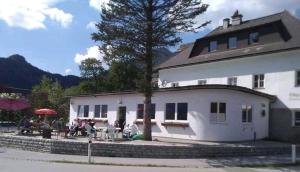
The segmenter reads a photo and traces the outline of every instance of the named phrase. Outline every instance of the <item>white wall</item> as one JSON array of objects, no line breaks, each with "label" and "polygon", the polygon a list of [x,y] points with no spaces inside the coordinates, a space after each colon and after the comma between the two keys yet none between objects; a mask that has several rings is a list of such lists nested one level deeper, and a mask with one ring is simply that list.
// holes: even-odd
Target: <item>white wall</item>
[{"label": "white wall", "polygon": [[[152,100],[152,102],[156,104],[156,125],[152,126],[153,136],[170,137],[176,138],[200,140],[215,141],[236,141],[249,140],[253,139],[253,134],[256,130],[258,139],[268,137],[268,111],[269,101],[265,98],[246,93],[230,90],[209,90],[190,90],[171,92],[164,92],[154,93]],[[90,114],[89,118],[93,118],[93,109],[95,104],[108,104],[108,121],[112,124],[117,118],[118,100],[122,99],[122,106],[126,106],[127,110],[126,122],[131,125],[136,119],[136,114],[137,104],[142,103],[143,99],[142,95],[136,94],[128,94],[126,95],[112,95],[93,97],[77,97],[71,98],[70,113],[70,123],[77,117],[77,105],[90,105]],[[185,128],[179,127],[165,127],[160,124],[165,121],[165,103],[179,103],[182,102],[188,102],[188,120],[185,122],[189,123],[189,127]],[[210,122],[210,103],[216,101],[225,102],[227,107],[226,122],[217,124]],[[242,105],[251,105],[253,108],[253,124],[242,124]],[[266,116],[262,118],[261,113],[262,108],[266,110]],[[262,107],[262,103],[266,105],[266,107]]]},{"label": "white wall", "polygon": [[259,91],[278,96],[278,101],[272,105],[272,107],[281,108],[287,107],[288,108],[300,108],[300,87],[295,87],[295,71],[300,69],[300,50],[294,50],[294,51],[278,53],[253,57],[249,57],[223,61],[180,67],[176,68],[164,69],[159,71],[159,83],[160,87],[163,80],[168,81],[167,87],[170,87],[172,82],[179,82],[179,86],[197,85],[199,79],[206,79],[208,84],[227,84],[227,78],[233,76],[237,77],[237,85],[253,89],[253,74],[265,74],[265,89],[256,89]]}]

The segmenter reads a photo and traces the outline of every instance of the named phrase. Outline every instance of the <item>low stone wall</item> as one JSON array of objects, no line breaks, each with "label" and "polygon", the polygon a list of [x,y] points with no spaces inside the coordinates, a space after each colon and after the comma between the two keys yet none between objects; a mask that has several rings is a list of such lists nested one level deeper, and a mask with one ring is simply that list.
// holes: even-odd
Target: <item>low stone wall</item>
[{"label": "low stone wall", "polygon": [[[289,154],[291,153],[291,146],[276,146],[272,147],[246,146],[233,147],[227,146],[209,146],[203,145],[181,146],[155,145],[140,145],[121,143],[92,143],[92,155],[95,156],[120,157],[145,158],[194,158],[217,157],[224,157],[247,156]],[[30,138],[11,136],[0,136],[0,146],[4,146],[26,150],[44,152],[59,154],[87,155],[87,143],[72,141],[65,141],[53,140]],[[298,146],[297,152],[300,154],[300,147]]]},{"label": "low stone wall", "polygon": [[32,151],[41,152],[51,152],[52,142],[51,140],[44,139],[40,139],[27,137],[23,137],[5,136],[0,136],[0,146],[4,146],[8,147],[15,148]]}]

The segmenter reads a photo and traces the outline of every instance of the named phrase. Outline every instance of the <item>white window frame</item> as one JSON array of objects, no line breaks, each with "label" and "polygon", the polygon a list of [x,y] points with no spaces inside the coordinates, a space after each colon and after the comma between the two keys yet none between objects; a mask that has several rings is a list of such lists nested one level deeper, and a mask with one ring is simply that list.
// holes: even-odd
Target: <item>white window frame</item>
[{"label": "white window frame", "polygon": [[[237,48],[238,40],[237,36],[230,36],[232,37],[228,37],[228,43],[227,41],[228,46],[227,47],[228,49],[232,49]],[[235,39],[235,45],[232,47],[230,47],[230,41],[231,39]]]},{"label": "white window frame", "polygon": [[[254,45],[259,43],[259,39],[260,35],[259,32],[255,31],[257,32],[253,32],[249,33],[248,38],[248,45]],[[257,34],[257,42],[252,42],[250,41],[251,39],[251,35],[253,34]]]},{"label": "white window frame", "polygon": [[84,118],[84,105],[78,105],[77,108],[77,117],[80,118]]},{"label": "white window frame", "polygon": [[[102,104],[101,107],[100,115],[101,119],[107,119],[108,118],[108,104]],[[104,105],[107,106],[107,108],[106,117],[103,117],[102,111],[104,110],[102,109]]]},{"label": "white window frame", "polygon": [[[100,104],[96,104],[95,106],[94,104],[94,118],[98,118],[97,119],[101,118],[101,110],[102,108]],[[100,106],[99,111],[99,117],[96,117],[96,106]]]},{"label": "white window frame", "polygon": [[[83,118],[88,118],[90,117],[90,105],[84,105],[83,106]],[[88,107],[88,110],[87,117],[85,115],[84,107],[88,106],[86,107]]]},{"label": "white window frame", "polygon": [[[189,114],[188,110],[189,104],[188,102],[178,102],[173,104],[175,104],[175,112],[174,116],[175,114],[175,119],[166,119],[166,104],[168,103],[165,103],[164,117],[164,121],[167,122],[181,122],[185,123],[188,122],[188,115],[189,117],[188,113]],[[181,103],[186,103],[187,105],[187,119],[185,120],[178,120],[178,104]]]},{"label": "white window frame", "polygon": [[[218,101],[213,101],[211,102],[210,103],[209,109],[210,113],[210,122],[213,123],[225,123],[227,119],[226,114],[227,108],[227,104],[226,102]],[[212,103],[217,103],[217,111],[216,113],[212,113],[211,111],[211,107]],[[220,113],[220,105],[221,103],[225,103],[225,113]],[[224,116],[224,120],[221,120],[221,117]],[[214,118],[215,115],[215,120]]]},{"label": "white window frame", "polygon": [[[216,52],[218,49],[218,41],[216,40],[212,41],[211,42],[210,40],[208,49],[209,51],[207,52]],[[216,49],[215,50],[211,50],[211,44],[214,42],[216,42]]]},{"label": "white window frame", "polygon": [[[265,87],[265,82],[266,78],[265,80],[265,74],[254,74],[253,77],[253,88],[256,89],[264,89]],[[257,81],[255,80],[255,76],[258,76],[258,80]],[[263,86],[260,86],[260,83],[263,82]],[[257,84],[257,87],[255,87],[255,83],[257,82],[258,86]],[[261,80],[261,76],[263,76],[263,80]]]},{"label": "white window frame", "polygon": [[206,85],[207,84],[207,80],[198,80],[198,85]]},{"label": "white window frame", "polygon": [[[300,115],[300,110],[296,110],[293,112],[292,121],[292,126],[295,127],[300,127],[300,121],[300,120],[296,120],[296,113],[299,113]],[[296,125],[296,122],[299,123],[299,125]]]},{"label": "white window frame", "polygon": [[[104,105],[106,105],[107,107],[107,112],[108,114],[108,105],[107,104],[98,104],[94,105],[94,118],[99,119],[107,119],[108,117],[108,115],[105,116],[107,117],[103,117],[102,110],[104,109],[102,109]],[[100,110],[99,114],[100,112],[100,117],[95,117],[95,106],[97,105],[101,106],[100,107],[99,111]]]},{"label": "white window frame", "polygon": [[[138,103],[140,104],[137,104],[136,116],[136,120],[139,121],[143,121],[143,118],[138,118],[138,107],[139,105],[143,105],[143,109],[144,108],[144,104],[142,103]],[[155,108],[154,109],[154,118],[151,118],[150,116],[151,120],[151,121],[155,121],[156,119],[156,103],[151,103],[151,107],[153,104]],[[143,111],[143,115],[144,117],[144,113]]]},{"label": "white window frame", "polygon": [[[252,124],[253,122],[253,106],[249,105],[242,105],[242,123],[245,124]],[[246,111],[246,122],[243,121],[243,112],[244,108]],[[249,111],[251,108],[251,121],[249,121]]]},{"label": "white window frame", "polygon": [[[82,119],[86,119],[90,117],[90,105],[85,105],[87,104],[83,105],[78,105],[77,108],[77,117]],[[85,117],[84,114],[84,107],[87,106],[88,106],[88,117]]]},{"label": "white window frame", "polygon": [[[227,81],[229,86],[230,85],[236,86],[237,84],[237,77],[229,77]],[[232,83],[230,82],[233,81]]]}]

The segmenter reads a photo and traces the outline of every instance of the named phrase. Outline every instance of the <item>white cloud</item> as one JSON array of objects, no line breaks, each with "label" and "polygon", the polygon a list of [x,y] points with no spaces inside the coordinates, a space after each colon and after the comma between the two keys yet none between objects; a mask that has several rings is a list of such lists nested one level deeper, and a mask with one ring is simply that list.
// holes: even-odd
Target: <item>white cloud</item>
[{"label": "white cloud", "polygon": [[96,26],[94,25],[98,22],[94,21],[89,22],[86,26],[86,28],[94,31],[95,29],[96,31]]},{"label": "white cloud", "polygon": [[295,10],[300,9],[300,5],[299,0],[275,0],[277,1],[271,0],[203,0],[202,2],[210,5],[208,9],[204,14],[200,15],[198,19],[199,23],[202,23],[210,19],[213,22],[209,26],[210,29],[214,28],[221,25],[224,18],[231,18],[235,10],[239,10],[240,13],[244,15],[243,20],[246,20],[256,18],[275,13],[280,12],[286,9],[293,14],[297,11]]},{"label": "white cloud", "polygon": [[68,74],[73,71],[70,69],[66,69],[65,72],[65,74]]},{"label": "white cloud", "polygon": [[89,5],[99,11],[101,11],[101,6],[106,4],[110,1],[108,0],[90,0],[89,3]]},{"label": "white cloud", "polygon": [[45,15],[46,13],[49,17],[51,19],[58,22],[64,27],[68,27],[72,22],[73,17],[72,15],[56,8],[51,8],[46,10],[45,11]]},{"label": "white cloud", "polygon": [[98,46],[93,46],[91,47],[90,47],[86,49],[86,53],[84,54],[77,53],[74,58],[74,62],[78,64],[81,64],[81,60],[82,61],[88,58],[94,58],[101,61],[104,68],[108,68],[107,64],[105,63],[103,59],[104,55],[99,49]]},{"label": "white cloud", "polygon": [[66,27],[70,25],[73,19],[72,14],[64,12],[64,11],[54,7],[53,6],[63,0],[5,0],[0,0],[0,19],[6,22],[8,26],[15,27],[19,27],[24,28],[29,30],[36,29],[42,29],[46,28],[45,23],[46,19],[52,20],[58,22],[62,27]]}]

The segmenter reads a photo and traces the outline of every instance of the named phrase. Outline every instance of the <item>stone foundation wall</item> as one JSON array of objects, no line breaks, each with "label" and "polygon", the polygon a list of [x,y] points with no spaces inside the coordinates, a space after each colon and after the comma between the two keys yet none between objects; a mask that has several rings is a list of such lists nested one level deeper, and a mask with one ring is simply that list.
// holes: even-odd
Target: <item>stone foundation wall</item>
[{"label": "stone foundation wall", "polygon": [[[247,156],[267,155],[290,154],[291,152],[291,146],[269,147],[241,146],[237,147],[221,146],[205,146],[201,145],[187,146],[177,146],[155,145],[137,145],[122,143],[92,143],[92,155],[95,156],[118,157],[147,158],[194,158],[217,157],[224,157]],[[39,139],[11,136],[0,136],[0,146],[4,146],[26,150],[51,153],[58,154],[87,155],[87,149],[88,145],[87,143],[72,141],[63,141],[55,140]],[[300,147],[299,145],[297,151],[300,155]]]},{"label": "stone foundation wall", "polygon": [[22,137],[3,136],[0,136],[0,146],[4,146],[8,147],[15,148],[32,151],[41,152],[51,152],[52,142],[51,140],[43,139],[32,138]]}]

